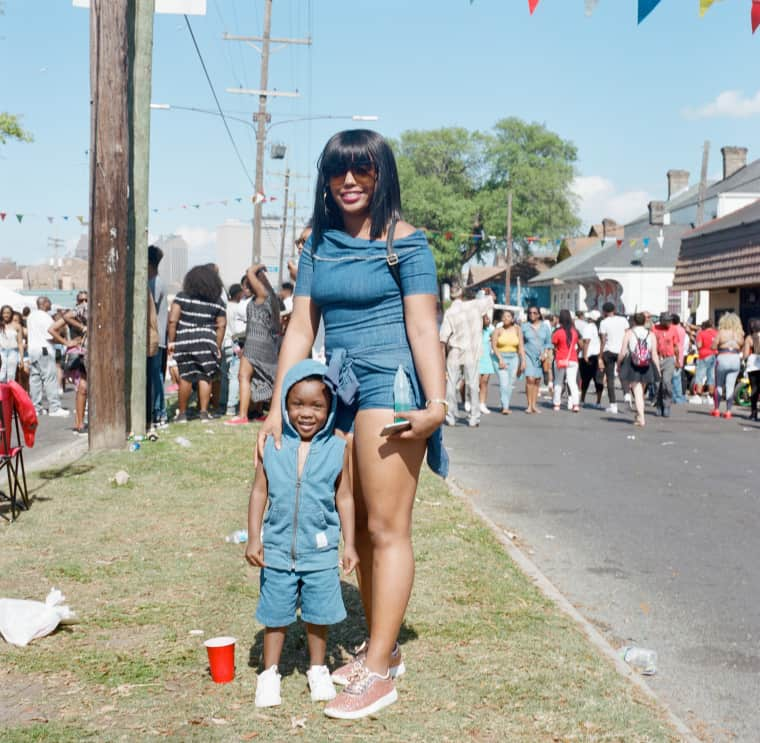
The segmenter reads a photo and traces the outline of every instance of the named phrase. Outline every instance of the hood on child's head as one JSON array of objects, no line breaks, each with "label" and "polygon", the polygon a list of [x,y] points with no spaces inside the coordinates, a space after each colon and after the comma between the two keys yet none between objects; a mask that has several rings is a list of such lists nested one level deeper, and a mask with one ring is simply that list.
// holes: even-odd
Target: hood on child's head
[{"label": "hood on child's head", "polygon": [[[283,437],[296,438],[300,440],[298,433],[290,422],[287,411],[287,396],[292,387],[300,381],[309,377],[320,377],[323,381],[328,370],[323,363],[309,359],[305,359],[293,366],[285,375],[281,394],[281,405],[283,425]],[[330,383],[325,382],[330,394],[331,401],[329,414],[324,426],[314,437],[313,441],[318,441],[333,435],[336,409],[337,405],[337,396]]]}]

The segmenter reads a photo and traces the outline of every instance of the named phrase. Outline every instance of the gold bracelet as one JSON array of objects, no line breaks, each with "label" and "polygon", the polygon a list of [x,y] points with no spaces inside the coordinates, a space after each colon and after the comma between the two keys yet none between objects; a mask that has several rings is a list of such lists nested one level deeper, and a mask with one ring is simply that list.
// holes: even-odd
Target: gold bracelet
[{"label": "gold bracelet", "polygon": [[445,414],[448,415],[449,409],[448,403],[445,399],[437,398],[433,398],[435,399],[430,399],[426,401],[426,410],[432,404],[439,404],[443,405],[445,410]]}]

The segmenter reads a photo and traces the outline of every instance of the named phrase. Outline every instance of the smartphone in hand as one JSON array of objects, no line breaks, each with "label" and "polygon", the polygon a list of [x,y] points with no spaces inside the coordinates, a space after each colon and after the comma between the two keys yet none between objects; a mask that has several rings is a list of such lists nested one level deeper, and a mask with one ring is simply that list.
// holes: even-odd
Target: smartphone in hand
[{"label": "smartphone in hand", "polygon": [[392,423],[385,426],[381,431],[381,436],[389,436],[393,434],[402,432],[411,429],[411,421],[406,420],[396,423]]}]

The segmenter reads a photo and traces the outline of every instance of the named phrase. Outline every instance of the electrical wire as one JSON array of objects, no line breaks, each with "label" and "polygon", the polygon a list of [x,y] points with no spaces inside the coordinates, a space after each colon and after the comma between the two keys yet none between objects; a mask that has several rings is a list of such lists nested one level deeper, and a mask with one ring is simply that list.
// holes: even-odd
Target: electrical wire
[{"label": "electrical wire", "polygon": [[255,184],[249,173],[232,134],[216,93],[207,68],[188,17],[184,15],[185,20],[195,48],[209,86],[215,101],[219,114],[222,119],[231,144],[236,154],[240,164],[251,186],[255,189]]}]

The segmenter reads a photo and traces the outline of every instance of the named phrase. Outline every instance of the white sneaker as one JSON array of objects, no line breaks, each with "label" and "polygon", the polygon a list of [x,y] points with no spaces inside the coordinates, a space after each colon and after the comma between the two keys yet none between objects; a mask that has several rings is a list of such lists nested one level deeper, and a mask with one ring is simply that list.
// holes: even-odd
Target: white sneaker
[{"label": "white sneaker", "polygon": [[471,404],[469,400],[466,400],[464,404],[464,408],[465,412],[470,413],[472,408],[471,409]]},{"label": "white sneaker", "polygon": [[624,396],[624,402],[629,404],[632,402],[632,398],[631,393],[625,393]]},{"label": "white sneaker", "polygon": [[269,707],[281,705],[281,696],[280,692],[281,684],[281,677],[278,671],[278,667],[274,665],[258,675],[255,696],[255,707]]},{"label": "white sneaker", "polygon": [[49,411],[48,414],[51,417],[67,417],[71,414],[69,410],[62,408],[57,409],[59,410],[53,411]]},{"label": "white sneaker", "polygon": [[481,403],[479,407],[481,413],[485,415],[491,414],[491,412],[485,404]]},{"label": "white sneaker", "polygon": [[618,414],[618,407],[616,403],[611,403],[605,410],[606,413],[613,414]]},{"label": "white sneaker", "polygon": [[701,405],[702,403],[702,398],[698,395],[694,395],[688,399],[690,404]]},{"label": "white sneaker", "polygon": [[331,680],[330,670],[325,666],[311,666],[307,672],[307,678],[311,696],[311,700],[315,702],[326,701],[330,701],[336,697],[336,691]]}]

